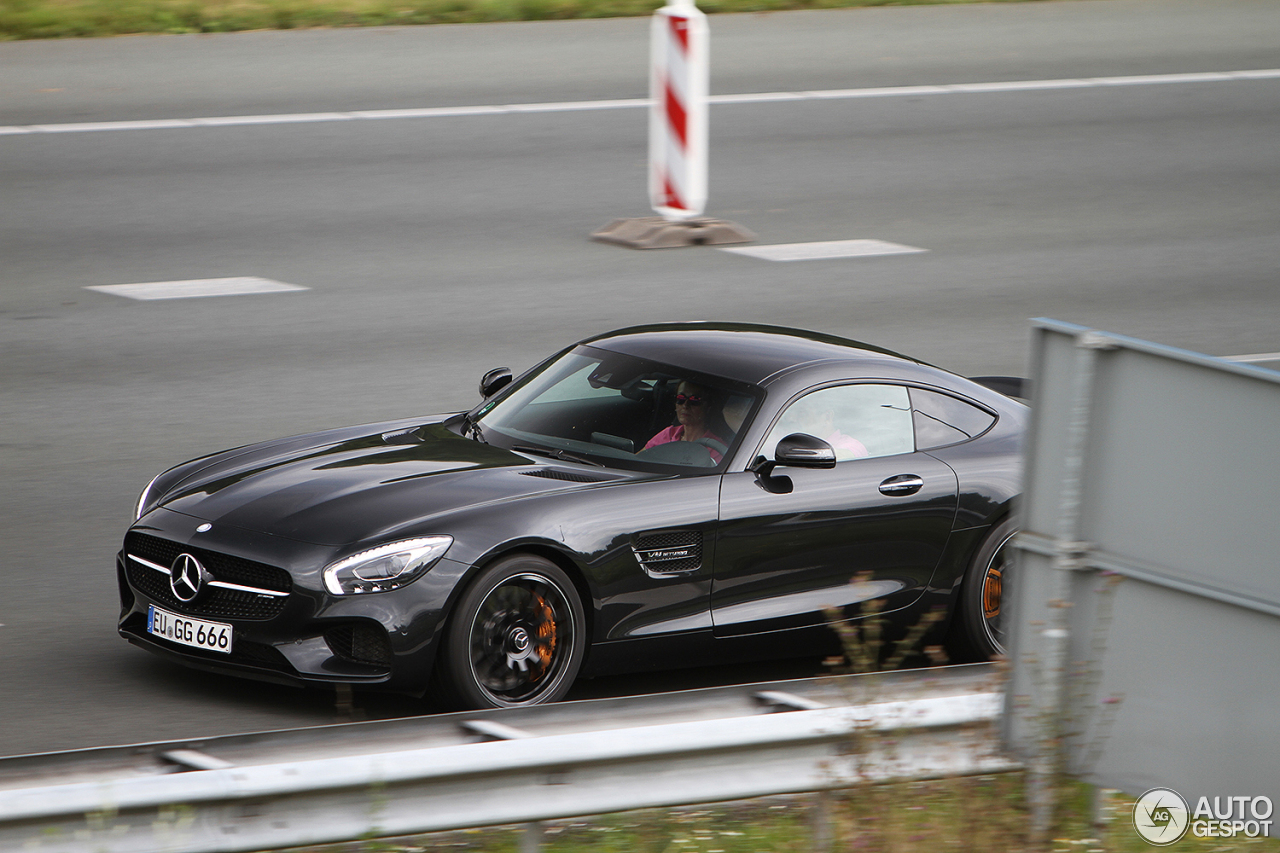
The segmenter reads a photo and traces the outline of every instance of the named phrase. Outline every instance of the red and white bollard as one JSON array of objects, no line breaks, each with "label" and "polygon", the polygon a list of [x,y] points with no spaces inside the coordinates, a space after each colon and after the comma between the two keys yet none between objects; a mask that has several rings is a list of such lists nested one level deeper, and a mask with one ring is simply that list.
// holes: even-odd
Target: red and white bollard
[{"label": "red and white bollard", "polygon": [[668,4],[654,12],[651,28],[651,54],[649,144],[649,195],[652,208],[668,220],[681,221],[696,217],[704,211],[707,199],[708,118],[709,44],[707,18],[690,0],[668,0]]},{"label": "red and white bollard", "polygon": [[664,248],[678,246],[751,242],[756,236],[736,223],[701,216],[707,204],[709,45],[707,18],[690,0],[667,0],[667,5],[655,11],[651,29],[651,45],[648,195],[652,208],[661,216],[615,220],[592,234],[593,239],[638,248]]}]

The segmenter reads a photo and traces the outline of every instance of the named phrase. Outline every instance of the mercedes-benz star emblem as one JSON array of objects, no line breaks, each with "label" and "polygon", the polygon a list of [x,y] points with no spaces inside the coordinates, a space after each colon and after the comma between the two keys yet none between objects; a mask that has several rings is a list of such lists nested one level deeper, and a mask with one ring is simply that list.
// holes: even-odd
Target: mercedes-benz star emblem
[{"label": "mercedes-benz star emblem", "polygon": [[203,567],[195,557],[187,553],[183,553],[177,557],[171,567],[170,580],[171,589],[175,597],[182,602],[189,602],[195,599],[202,587],[206,574]]}]

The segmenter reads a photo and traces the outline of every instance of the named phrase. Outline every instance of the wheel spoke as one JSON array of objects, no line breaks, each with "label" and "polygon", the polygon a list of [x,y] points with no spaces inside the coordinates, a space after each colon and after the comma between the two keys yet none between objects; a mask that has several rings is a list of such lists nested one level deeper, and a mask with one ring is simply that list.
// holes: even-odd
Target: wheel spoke
[{"label": "wheel spoke", "polygon": [[557,585],[538,575],[527,574],[511,577],[489,592],[477,610],[472,629],[470,653],[473,673],[482,688],[499,700],[512,703],[528,701],[544,690],[563,666],[573,639],[573,617],[564,593]]}]

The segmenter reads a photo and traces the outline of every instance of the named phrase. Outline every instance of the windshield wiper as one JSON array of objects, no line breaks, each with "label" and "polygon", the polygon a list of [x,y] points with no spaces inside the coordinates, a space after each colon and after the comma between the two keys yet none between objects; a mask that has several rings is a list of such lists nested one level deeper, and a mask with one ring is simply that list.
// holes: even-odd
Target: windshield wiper
[{"label": "windshield wiper", "polygon": [[488,442],[484,437],[478,421],[472,421],[470,414],[463,416],[462,429],[462,434],[466,437],[478,442],[488,444]]},{"label": "windshield wiper", "polygon": [[568,461],[598,467],[605,467],[603,464],[568,452],[564,450],[552,449],[523,445],[514,445],[510,449],[517,452],[527,453],[563,461]]}]

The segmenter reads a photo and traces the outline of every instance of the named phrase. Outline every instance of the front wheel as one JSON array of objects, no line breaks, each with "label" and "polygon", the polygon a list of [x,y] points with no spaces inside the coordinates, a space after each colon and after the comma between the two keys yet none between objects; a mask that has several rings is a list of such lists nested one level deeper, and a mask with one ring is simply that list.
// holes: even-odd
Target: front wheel
[{"label": "front wheel", "polygon": [[465,708],[517,707],[556,701],[568,692],[581,665],[585,648],[585,619],[582,605],[572,582],[563,570],[545,559],[530,555],[517,555],[500,560],[483,570],[463,595],[447,627],[437,671],[448,701]]},{"label": "front wheel", "polygon": [[967,571],[960,591],[959,610],[953,622],[952,631],[955,646],[965,658],[988,659],[1005,654],[1006,644],[1008,597],[1006,593],[1010,566],[1008,557],[1011,551],[1010,542],[1016,531],[1012,520],[1007,519],[994,526],[976,553]]}]

